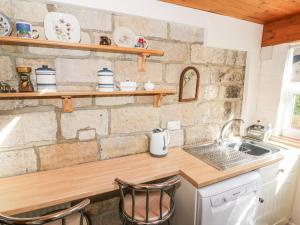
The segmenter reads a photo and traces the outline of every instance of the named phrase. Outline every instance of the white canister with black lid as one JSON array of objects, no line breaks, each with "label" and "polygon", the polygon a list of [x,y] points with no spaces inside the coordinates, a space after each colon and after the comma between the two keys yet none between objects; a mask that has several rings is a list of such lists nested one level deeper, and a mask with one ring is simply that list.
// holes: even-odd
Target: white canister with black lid
[{"label": "white canister with black lid", "polygon": [[103,91],[107,92],[114,91],[114,81],[113,72],[107,68],[104,68],[98,71],[98,91]]},{"label": "white canister with black lid", "polygon": [[56,72],[55,70],[50,68],[46,65],[43,65],[42,67],[35,70],[36,73],[37,85],[38,92],[55,92],[56,90]]}]

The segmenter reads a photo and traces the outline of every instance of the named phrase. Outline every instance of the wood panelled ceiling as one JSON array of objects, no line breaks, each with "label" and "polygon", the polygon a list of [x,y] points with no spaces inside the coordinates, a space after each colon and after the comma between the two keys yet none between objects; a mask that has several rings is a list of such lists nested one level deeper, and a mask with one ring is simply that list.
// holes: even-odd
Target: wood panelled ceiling
[{"label": "wood panelled ceiling", "polygon": [[295,14],[300,13],[300,0],[161,0],[161,1],[175,4],[197,9],[232,17],[253,22],[263,24],[269,23]]}]

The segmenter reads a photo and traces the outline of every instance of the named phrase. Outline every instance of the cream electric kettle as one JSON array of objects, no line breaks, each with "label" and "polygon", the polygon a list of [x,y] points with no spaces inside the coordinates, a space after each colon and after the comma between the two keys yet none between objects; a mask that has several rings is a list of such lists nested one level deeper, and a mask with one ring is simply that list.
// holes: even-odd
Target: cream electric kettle
[{"label": "cream electric kettle", "polygon": [[154,129],[151,137],[150,148],[150,154],[157,157],[162,157],[167,155],[168,151],[168,145],[170,142],[170,135],[168,130],[160,128],[156,128],[158,129]]}]

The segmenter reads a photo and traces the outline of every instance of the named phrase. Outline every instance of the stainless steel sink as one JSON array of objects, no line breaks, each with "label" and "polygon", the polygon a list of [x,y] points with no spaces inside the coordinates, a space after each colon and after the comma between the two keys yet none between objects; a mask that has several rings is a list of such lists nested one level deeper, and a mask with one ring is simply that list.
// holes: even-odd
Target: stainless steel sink
[{"label": "stainless steel sink", "polygon": [[248,140],[241,140],[237,142],[226,142],[226,144],[222,146],[216,144],[212,144],[201,146],[196,146],[188,147],[184,148],[184,150],[196,157],[206,162],[212,166],[220,170],[224,170],[233,167],[253,162],[267,155],[280,151],[280,148],[261,142],[252,141]]},{"label": "stainless steel sink", "polygon": [[259,142],[248,140],[242,140],[241,142],[229,144],[229,147],[231,147],[247,154],[254,156],[262,156],[268,154],[272,154],[276,152],[280,151],[280,148],[274,146],[263,142]]}]

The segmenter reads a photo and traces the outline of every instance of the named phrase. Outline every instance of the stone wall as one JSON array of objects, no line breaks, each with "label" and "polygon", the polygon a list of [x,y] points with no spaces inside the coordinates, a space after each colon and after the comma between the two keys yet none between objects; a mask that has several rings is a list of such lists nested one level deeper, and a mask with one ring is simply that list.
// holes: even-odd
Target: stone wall
[{"label": "stone wall", "polygon": [[[198,101],[183,103],[178,103],[178,95],[165,97],[160,108],[152,108],[152,97],[118,97],[96,98],[78,98],[73,100],[74,108],[73,113],[62,113],[60,99],[0,100],[0,177],[8,176],[52,169],[98,160],[110,159],[116,157],[148,151],[149,145],[149,136],[153,128],[166,126],[169,120],[179,120],[183,123],[181,130],[171,132],[171,146],[179,146],[196,142],[206,142],[215,139],[223,122],[231,117],[240,117],[241,111],[246,53],[237,51],[204,47],[202,43],[204,35],[203,29],[175,23],[125,15],[116,15],[110,12],[99,11],[60,4],[55,5],[37,1],[1,0],[0,9],[14,21],[23,20],[30,22],[40,31],[41,38],[45,38],[43,34],[43,19],[47,13],[53,11],[69,13],[77,17],[81,25],[82,43],[98,43],[101,35],[111,36],[116,26],[125,26],[131,28],[135,33],[144,35],[149,41],[150,48],[165,50],[164,57],[152,57],[147,60],[146,72],[137,72],[137,57],[132,55],[70,50],[15,46],[0,46],[0,80],[5,81],[17,88],[18,80],[15,66],[29,66],[35,69],[45,64],[57,70],[58,89],[62,91],[78,91],[95,90],[97,83],[97,71],[103,67],[110,67],[114,72],[116,81],[132,80],[139,82],[140,86],[149,80],[155,83],[157,87],[174,88],[178,90],[180,73],[186,66],[193,65],[200,71],[201,81],[199,97]],[[31,78],[35,86],[36,77],[33,71]]]}]

